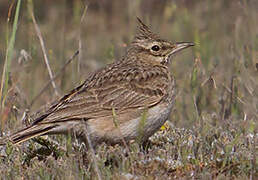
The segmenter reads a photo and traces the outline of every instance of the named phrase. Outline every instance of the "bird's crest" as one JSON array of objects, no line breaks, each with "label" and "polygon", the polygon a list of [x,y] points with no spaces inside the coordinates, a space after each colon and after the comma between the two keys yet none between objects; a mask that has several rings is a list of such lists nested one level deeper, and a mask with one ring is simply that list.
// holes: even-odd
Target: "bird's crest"
[{"label": "bird's crest", "polygon": [[138,40],[143,40],[160,39],[160,37],[156,34],[151,31],[149,27],[142,22],[140,18],[137,17],[138,23],[138,28],[137,32],[135,36],[135,40],[137,41]]}]

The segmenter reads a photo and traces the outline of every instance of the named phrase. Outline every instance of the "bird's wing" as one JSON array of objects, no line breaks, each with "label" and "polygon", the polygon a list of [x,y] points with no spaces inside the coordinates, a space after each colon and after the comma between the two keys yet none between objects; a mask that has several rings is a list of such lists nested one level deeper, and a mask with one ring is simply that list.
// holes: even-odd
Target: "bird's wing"
[{"label": "bird's wing", "polygon": [[85,83],[66,95],[45,114],[35,120],[34,124],[41,123],[49,123],[79,119],[88,119],[108,116],[112,116],[112,110],[114,109],[117,115],[127,109],[139,109],[148,108],[159,103],[166,94],[165,89],[167,89],[169,79],[166,73],[162,73],[158,68],[156,71],[147,69],[142,69],[132,68],[130,69],[122,67],[118,68],[114,68],[105,70],[105,69],[92,75]]}]

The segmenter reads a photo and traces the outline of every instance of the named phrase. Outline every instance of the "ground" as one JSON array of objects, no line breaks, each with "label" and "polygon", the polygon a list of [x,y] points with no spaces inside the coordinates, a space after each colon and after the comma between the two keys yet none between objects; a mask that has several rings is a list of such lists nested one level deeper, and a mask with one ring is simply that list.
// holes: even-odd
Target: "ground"
[{"label": "ground", "polygon": [[[101,145],[97,148],[94,156],[91,149],[86,150],[85,145],[74,141],[68,136],[49,136],[29,141],[18,146],[9,145],[0,148],[0,179],[120,179],[257,179],[258,175],[257,145],[258,83],[257,79],[258,75],[258,1],[254,0],[237,1],[231,0],[204,1],[200,0],[192,1],[170,0],[110,1],[106,0],[96,1],[67,0],[57,1],[44,0],[30,1],[21,1],[20,10],[15,22],[15,15],[18,5],[18,1],[0,2],[0,35],[5,38],[0,38],[0,68],[1,78],[0,101],[0,135],[5,136],[30,123],[22,117],[32,115],[43,107],[48,105],[82,82],[93,71],[122,57],[126,48],[133,38],[137,25],[136,16],[140,17],[151,29],[162,37],[173,42],[180,41],[191,41],[197,44],[194,48],[181,53],[173,59],[171,70],[177,81],[177,93],[176,102],[168,122],[154,135],[150,139],[146,146],[133,142],[126,144],[113,146]],[[55,86],[49,82],[49,73],[44,56],[48,57],[49,66],[55,78]],[[68,63],[69,58],[79,49],[80,53]],[[45,53],[38,37],[41,37],[46,49]],[[36,31],[36,23],[40,32]],[[32,12],[35,18],[34,22]]]}]

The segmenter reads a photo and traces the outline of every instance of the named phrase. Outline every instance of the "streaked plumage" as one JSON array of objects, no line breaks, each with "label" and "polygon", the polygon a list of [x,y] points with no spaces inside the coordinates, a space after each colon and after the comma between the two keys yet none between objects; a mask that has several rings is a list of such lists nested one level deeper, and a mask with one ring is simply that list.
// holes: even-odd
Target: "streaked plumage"
[{"label": "streaked plumage", "polygon": [[[171,43],[162,39],[157,35],[151,32],[149,28],[138,19],[139,23],[139,27],[138,32],[123,58],[119,61],[113,63],[97,71],[88,77],[84,83],[67,94],[34,121],[30,126],[15,133],[2,141],[2,145],[8,140],[16,144],[40,135],[62,133],[66,134],[70,132],[87,143],[85,132],[89,134],[92,142],[94,146],[102,142],[113,144],[121,142],[123,137],[126,140],[136,139],[140,135],[139,126],[143,118],[143,114],[146,113],[146,121],[141,125],[143,134],[141,138],[145,140],[159,129],[168,118],[174,103],[175,95],[175,80],[171,75],[168,67],[171,56],[180,50],[193,45],[193,43]],[[115,124],[114,119],[119,123],[118,128]]]}]

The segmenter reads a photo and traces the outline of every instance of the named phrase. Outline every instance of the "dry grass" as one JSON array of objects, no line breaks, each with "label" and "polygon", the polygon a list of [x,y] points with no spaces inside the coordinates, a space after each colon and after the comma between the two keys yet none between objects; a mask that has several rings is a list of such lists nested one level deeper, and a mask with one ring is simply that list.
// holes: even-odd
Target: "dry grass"
[{"label": "dry grass", "polygon": [[[29,9],[30,1],[22,1],[12,58],[5,63],[11,62],[6,74],[9,80],[3,82],[5,89],[0,97],[3,104],[0,112],[1,134],[6,135],[22,126],[22,117],[27,113],[32,114],[44,105],[50,103],[58,97],[54,93],[56,88],[63,94],[82,82],[90,72],[120,57],[133,36],[136,25],[136,15],[140,17],[164,38],[174,41],[194,41],[197,45],[192,52],[188,51],[174,58],[171,69],[176,77],[178,86],[178,92],[176,104],[168,125],[161,131],[152,136],[147,151],[135,142],[127,145],[110,147],[103,144],[96,151],[96,157],[86,151],[83,144],[71,143],[71,138],[62,136],[49,136],[50,142],[40,138],[17,147],[10,146],[0,147],[0,179],[97,179],[96,172],[104,179],[190,179],[254,179],[258,177],[257,168],[257,158],[258,80],[258,22],[258,4],[257,0],[239,1],[231,0],[203,1],[199,0],[191,2],[183,1],[159,1],[155,0],[127,1],[109,1],[105,0],[84,2],[79,0],[69,1],[50,1],[36,0],[34,4],[34,23]],[[10,13],[2,14],[0,21],[1,26],[0,35],[7,38],[0,38],[0,58],[1,76],[4,71],[5,55],[7,51],[6,39],[10,39],[13,26],[16,4],[0,2],[1,12],[7,9]],[[51,86],[49,75],[42,53],[42,48],[35,29],[35,22],[37,22],[45,47],[45,52],[48,56],[48,61],[57,88]],[[78,50],[82,51],[78,60],[70,57]],[[43,87],[48,84],[48,88]]]}]

